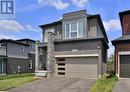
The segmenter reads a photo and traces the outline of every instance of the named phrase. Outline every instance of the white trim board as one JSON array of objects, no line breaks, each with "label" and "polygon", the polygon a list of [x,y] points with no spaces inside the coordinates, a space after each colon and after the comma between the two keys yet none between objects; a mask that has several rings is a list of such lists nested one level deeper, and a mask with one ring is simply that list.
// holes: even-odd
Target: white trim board
[{"label": "white trim board", "polygon": [[130,51],[122,51],[118,52],[118,73],[116,74],[119,79],[120,77],[120,56],[123,55],[130,55]]},{"label": "white trim board", "polygon": [[55,55],[55,57],[91,57],[100,56],[97,54],[80,54],[76,55]]},{"label": "white trim board", "polygon": [[12,58],[19,58],[24,59],[28,59],[28,57],[20,56],[16,56],[10,55],[7,57]]},{"label": "white trim board", "polygon": [[122,51],[117,53],[120,55],[130,55],[130,51]]}]

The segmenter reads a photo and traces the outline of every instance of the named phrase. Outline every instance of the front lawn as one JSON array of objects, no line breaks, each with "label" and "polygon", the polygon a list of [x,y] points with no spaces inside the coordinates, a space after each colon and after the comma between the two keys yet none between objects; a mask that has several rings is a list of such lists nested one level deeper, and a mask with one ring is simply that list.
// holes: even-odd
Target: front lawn
[{"label": "front lawn", "polygon": [[117,80],[117,79],[118,78],[113,75],[109,76],[108,76],[98,80],[96,82],[92,87],[89,92],[112,92],[112,91]]},{"label": "front lawn", "polygon": [[34,74],[18,74],[14,75],[8,75],[0,76],[0,91],[6,90],[12,88],[17,87],[21,85],[25,84],[29,82],[31,82],[37,79],[35,77],[34,79]]}]

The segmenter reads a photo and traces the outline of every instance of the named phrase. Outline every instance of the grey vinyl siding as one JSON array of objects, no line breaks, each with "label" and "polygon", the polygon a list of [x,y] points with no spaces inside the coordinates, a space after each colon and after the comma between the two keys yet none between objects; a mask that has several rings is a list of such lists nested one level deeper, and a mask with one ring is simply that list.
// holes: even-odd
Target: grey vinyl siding
[{"label": "grey vinyl siding", "polygon": [[18,66],[22,67],[20,69],[22,74],[23,73],[30,73],[35,71],[30,70],[29,67],[29,60],[27,59],[13,58],[8,58],[7,65],[7,74],[11,74],[18,73]]},{"label": "grey vinyl siding", "polygon": [[1,42],[0,44],[4,47],[0,47],[0,55],[2,55],[6,56],[7,54],[7,43],[5,42]]},{"label": "grey vinyl siding", "polygon": [[99,23],[98,22],[97,29],[97,33],[98,31],[97,36],[100,37],[104,37],[105,38],[102,31],[100,25],[99,27]]},{"label": "grey vinyl siding", "polygon": [[72,51],[72,49],[85,50],[91,50],[98,49],[99,44],[100,46],[100,41],[83,41],[69,42],[70,41],[63,43],[59,43],[55,44],[55,51]]},{"label": "grey vinyl siding", "polygon": [[97,19],[95,18],[91,19],[88,19],[88,32],[87,30],[88,34],[87,36],[89,37],[87,38],[97,38],[104,37],[102,31],[100,27]]},{"label": "grey vinyl siding", "polygon": [[[7,53],[8,57],[13,57],[17,58],[15,57],[22,58],[28,58],[29,48],[29,46],[25,46],[26,45],[17,44],[8,42],[7,45]],[[23,52],[22,48],[24,46],[24,51]]]},{"label": "grey vinyl siding", "polygon": [[101,43],[101,47],[102,55],[102,74],[106,73],[107,67],[107,49],[103,43]]},{"label": "grey vinyl siding", "polygon": [[28,44],[29,46],[30,53],[31,52],[33,52],[34,54],[35,50],[35,42],[26,40],[27,41],[18,41],[25,44]]},{"label": "grey vinyl siding", "polygon": [[44,37],[46,34],[46,32],[44,32],[48,29],[50,29],[54,28],[55,36],[56,34],[56,39],[61,40],[62,38],[62,24],[57,24],[57,25],[46,27],[43,29],[43,43],[44,41]]},{"label": "grey vinyl siding", "polygon": [[92,19],[89,19],[88,22],[88,32],[87,30],[88,36],[87,34],[88,38],[96,38],[97,36],[97,22],[96,18]]}]

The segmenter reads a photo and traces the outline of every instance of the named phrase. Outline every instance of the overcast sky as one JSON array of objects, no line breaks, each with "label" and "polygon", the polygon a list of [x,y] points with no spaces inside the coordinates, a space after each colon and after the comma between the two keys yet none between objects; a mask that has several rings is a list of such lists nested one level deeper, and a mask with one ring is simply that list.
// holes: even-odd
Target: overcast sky
[{"label": "overcast sky", "polygon": [[[88,14],[100,14],[106,30],[109,40],[110,41],[116,38],[121,36],[121,34],[122,30],[120,26],[120,22],[118,13],[125,10],[129,10],[130,8],[130,4],[129,0],[15,0],[15,9],[16,13],[15,14],[15,18],[9,18],[11,19],[5,18],[7,19],[1,18],[0,21],[0,38],[18,39],[23,38],[30,38],[36,40],[41,40],[42,38],[41,29],[37,26],[44,24],[59,20],[61,17],[62,19],[62,14],[70,12],[79,10],[86,9]],[[113,52],[113,47],[110,42],[109,44],[110,48],[109,50],[109,54]]]}]

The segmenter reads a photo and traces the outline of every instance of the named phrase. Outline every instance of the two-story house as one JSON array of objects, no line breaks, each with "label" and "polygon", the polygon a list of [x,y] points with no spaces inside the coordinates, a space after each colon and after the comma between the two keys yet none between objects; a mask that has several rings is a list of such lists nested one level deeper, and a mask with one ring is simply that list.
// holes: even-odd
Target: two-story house
[{"label": "two-story house", "polygon": [[119,13],[121,23],[122,29],[122,36],[112,41],[112,43],[115,47],[115,72],[119,79],[120,78],[130,78],[130,10],[126,11],[124,11]]},{"label": "two-story house", "polygon": [[[86,13],[86,10],[82,10],[80,11],[72,12],[64,14],[62,19],[58,21],[52,23],[41,25],[40,26],[43,31],[43,43],[39,44],[39,53],[42,53],[42,60],[39,61],[44,63],[40,66],[44,66],[47,71],[47,76],[63,77],[70,78],[101,78],[101,75],[106,72],[107,51],[108,47],[108,39],[102,22],[101,18],[99,14],[95,15],[91,15]],[[39,66],[35,68],[38,70]],[[36,55],[37,59],[38,55]]]},{"label": "two-story house", "polygon": [[35,42],[34,40],[26,39],[15,40],[9,39],[0,39],[0,74],[8,74],[21,73],[34,72],[35,68]]}]

